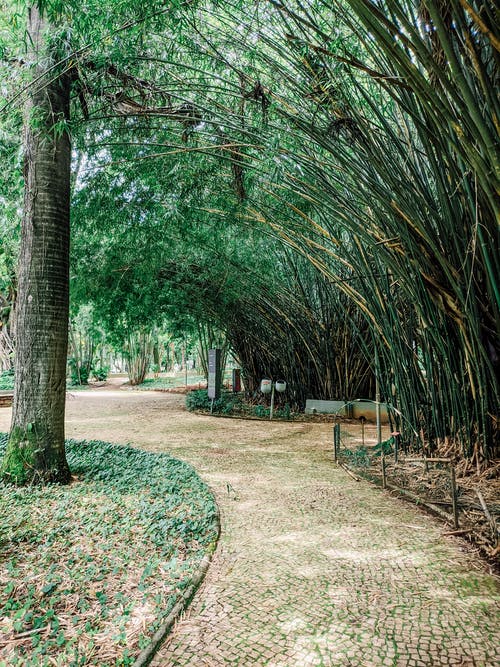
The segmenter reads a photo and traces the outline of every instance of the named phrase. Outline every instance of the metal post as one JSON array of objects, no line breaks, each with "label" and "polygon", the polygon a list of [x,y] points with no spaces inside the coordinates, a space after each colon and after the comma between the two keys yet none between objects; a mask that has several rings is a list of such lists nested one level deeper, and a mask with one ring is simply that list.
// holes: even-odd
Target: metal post
[{"label": "metal post", "polygon": [[335,424],[333,429],[334,451],[334,461],[337,462],[338,460],[338,454],[340,438],[340,426],[339,424]]},{"label": "metal post", "polygon": [[382,451],[381,455],[381,459],[382,477],[382,486],[385,490],[387,485],[386,474],[385,455],[384,455]]},{"label": "metal post", "polygon": [[272,386],[271,394],[270,413],[270,420],[272,420],[273,416],[274,404],[275,384],[273,381]]},{"label": "metal post", "polygon": [[188,385],[188,379],[187,358],[187,352],[186,343],[184,340],[182,353],[183,357],[184,365],[185,383],[185,387],[189,386]]},{"label": "metal post", "polygon": [[377,440],[377,444],[382,443],[381,426],[380,395],[379,376],[379,362],[378,353],[375,348],[375,384],[376,382],[375,390],[376,412],[376,420]]},{"label": "metal post", "polygon": [[393,435],[394,449],[394,460],[396,464],[398,461],[398,457],[400,442],[400,434],[398,433],[394,433]]},{"label": "metal post", "polygon": [[366,445],[365,444],[365,425],[366,419],[363,415],[360,419],[361,423],[361,430],[362,442],[362,446]]},{"label": "metal post", "polygon": [[454,528],[458,530],[459,524],[458,511],[457,498],[456,481],[455,470],[454,466],[451,462],[449,465],[450,473],[451,491]]}]

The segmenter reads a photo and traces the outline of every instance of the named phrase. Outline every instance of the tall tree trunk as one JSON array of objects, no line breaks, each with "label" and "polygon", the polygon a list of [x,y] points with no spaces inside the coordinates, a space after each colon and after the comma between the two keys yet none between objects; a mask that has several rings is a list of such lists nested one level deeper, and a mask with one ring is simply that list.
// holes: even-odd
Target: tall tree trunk
[{"label": "tall tree trunk", "polygon": [[150,333],[140,332],[133,332],[128,335],[126,343],[125,353],[127,358],[129,381],[132,386],[139,385],[145,380],[150,364],[154,344],[154,340]]},{"label": "tall tree trunk", "polygon": [[1,468],[2,476],[18,484],[56,482],[67,483],[71,477],[65,454],[64,441],[65,390],[68,335],[69,281],[69,219],[71,146],[66,124],[69,117],[69,101],[70,81],[66,74],[55,76],[54,69],[44,77],[44,72],[51,61],[45,43],[48,23],[34,6],[29,12],[27,41],[31,46],[30,60],[35,64],[33,71],[34,83],[26,109],[24,138],[25,158],[25,192],[20,254],[16,330],[15,388],[12,424],[6,453]]}]

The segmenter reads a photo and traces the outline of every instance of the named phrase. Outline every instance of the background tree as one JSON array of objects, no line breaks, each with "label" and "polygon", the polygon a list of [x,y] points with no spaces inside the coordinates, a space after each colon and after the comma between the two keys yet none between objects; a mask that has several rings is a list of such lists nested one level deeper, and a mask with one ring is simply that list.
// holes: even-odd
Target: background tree
[{"label": "background tree", "polygon": [[[69,228],[71,147],[69,129],[72,90],[81,104],[83,117],[87,116],[87,105],[80,69],[84,63],[77,57],[85,55],[85,67],[89,70],[95,69],[95,61],[89,55],[95,45],[100,44],[100,57],[118,58],[126,52],[126,44],[117,37],[127,30],[128,46],[141,44],[146,20],[164,15],[167,10],[159,3],[149,3],[149,15],[135,2],[125,3],[107,14],[103,3],[90,3],[83,13],[78,3],[53,3],[35,2],[27,8],[27,64],[31,75],[29,84],[11,96],[11,101],[26,98],[24,129],[25,168],[24,177],[24,207],[21,233],[16,321],[16,375],[12,425],[7,448],[1,467],[1,476],[16,483],[37,482],[69,482],[70,474],[64,451],[64,416],[69,300]],[[9,18],[18,16],[15,6],[8,4]],[[177,10],[169,14],[174,23],[177,18]],[[107,46],[107,53],[101,48],[104,42]]]},{"label": "background tree", "polygon": [[[229,165],[216,156],[193,159],[189,151],[142,160],[133,159],[137,147],[108,139],[95,150],[110,165],[84,175],[75,201],[73,259],[76,275],[74,297],[91,301],[107,329],[120,337],[142,326],[150,331],[157,326],[186,337],[197,333],[204,349],[216,343],[212,332],[217,331],[217,344],[224,347],[229,343],[243,370],[249,396],[257,389],[263,376],[286,377],[290,384],[289,400],[302,408],[308,396],[349,399],[373,394],[373,383],[364,354],[368,330],[359,319],[355,329],[353,305],[335,291],[324,277],[305,260],[254,225],[244,224],[244,213]],[[246,181],[246,198],[265,197]],[[151,131],[157,146],[166,141],[158,127]]]},{"label": "background tree", "polygon": [[67,124],[69,120],[70,80],[67,72],[49,73],[49,62],[59,59],[61,42],[47,46],[46,37],[51,25],[35,5],[28,10],[28,39],[30,46],[28,58],[33,64],[33,78],[36,82],[30,91],[25,111],[24,149],[25,153],[25,195],[18,277],[18,296],[16,306],[16,375],[12,427],[2,468],[3,476],[18,483],[34,480],[68,482],[70,477],[64,449],[64,422],[68,314],[69,304],[69,265],[70,145]]},{"label": "background tree", "polygon": [[[0,176],[0,370],[13,370],[14,358],[14,312],[17,287],[16,270],[23,187],[22,150],[18,141],[22,130],[22,115],[18,109],[3,115],[0,125],[0,161],[3,166]],[[5,90],[12,89],[19,74],[18,64],[5,57],[12,45],[7,26],[7,14],[0,16],[0,33],[4,36],[0,43],[0,76]]]}]

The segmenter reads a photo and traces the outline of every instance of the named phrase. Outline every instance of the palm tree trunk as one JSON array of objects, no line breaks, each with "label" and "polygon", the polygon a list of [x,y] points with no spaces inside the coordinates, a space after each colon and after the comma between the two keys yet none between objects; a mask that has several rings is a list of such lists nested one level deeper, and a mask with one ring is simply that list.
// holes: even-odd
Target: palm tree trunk
[{"label": "palm tree trunk", "polygon": [[30,60],[36,64],[33,69],[34,83],[26,108],[24,139],[25,157],[25,191],[19,266],[19,285],[16,318],[16,335],[15,386],[12,423],[7,449],[1,468],[2,476],[16,483],[39,482],[69,482],[70,476],[64,446],[64,425],[69,292],[69,211],[71,146],[66,123],[69,118],[69,77],[64,74],[57,76],[53,70],[44,78],[47,56],[44,37],[49,26],[36,7],[29,11],[27,42],[31,44]]}]

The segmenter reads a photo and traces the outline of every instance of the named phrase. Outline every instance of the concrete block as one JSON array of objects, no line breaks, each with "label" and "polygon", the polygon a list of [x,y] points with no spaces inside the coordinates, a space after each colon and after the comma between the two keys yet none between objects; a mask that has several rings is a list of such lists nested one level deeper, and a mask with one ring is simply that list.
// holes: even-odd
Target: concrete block
[{"label": "concrete block", "polygon": [[305,413],[309,414],[319,413],[324,414],[338,414],[341,416],[345,416],[345,402],[343,401],[317,400],[313,399],[306,399]]},{"label": "concrete block", "polygon": [[[376,407],[374,402],[366,400],[353,401],[352,403],[347,403],[347,409],[345,401],[306,399],[305,414],[336,414],[342,417],[351,417],[359,420],[362,416],[369,422],[376,422]],[[381,403],[381,423],[388,424],[388,413],[386,403]]]}]

